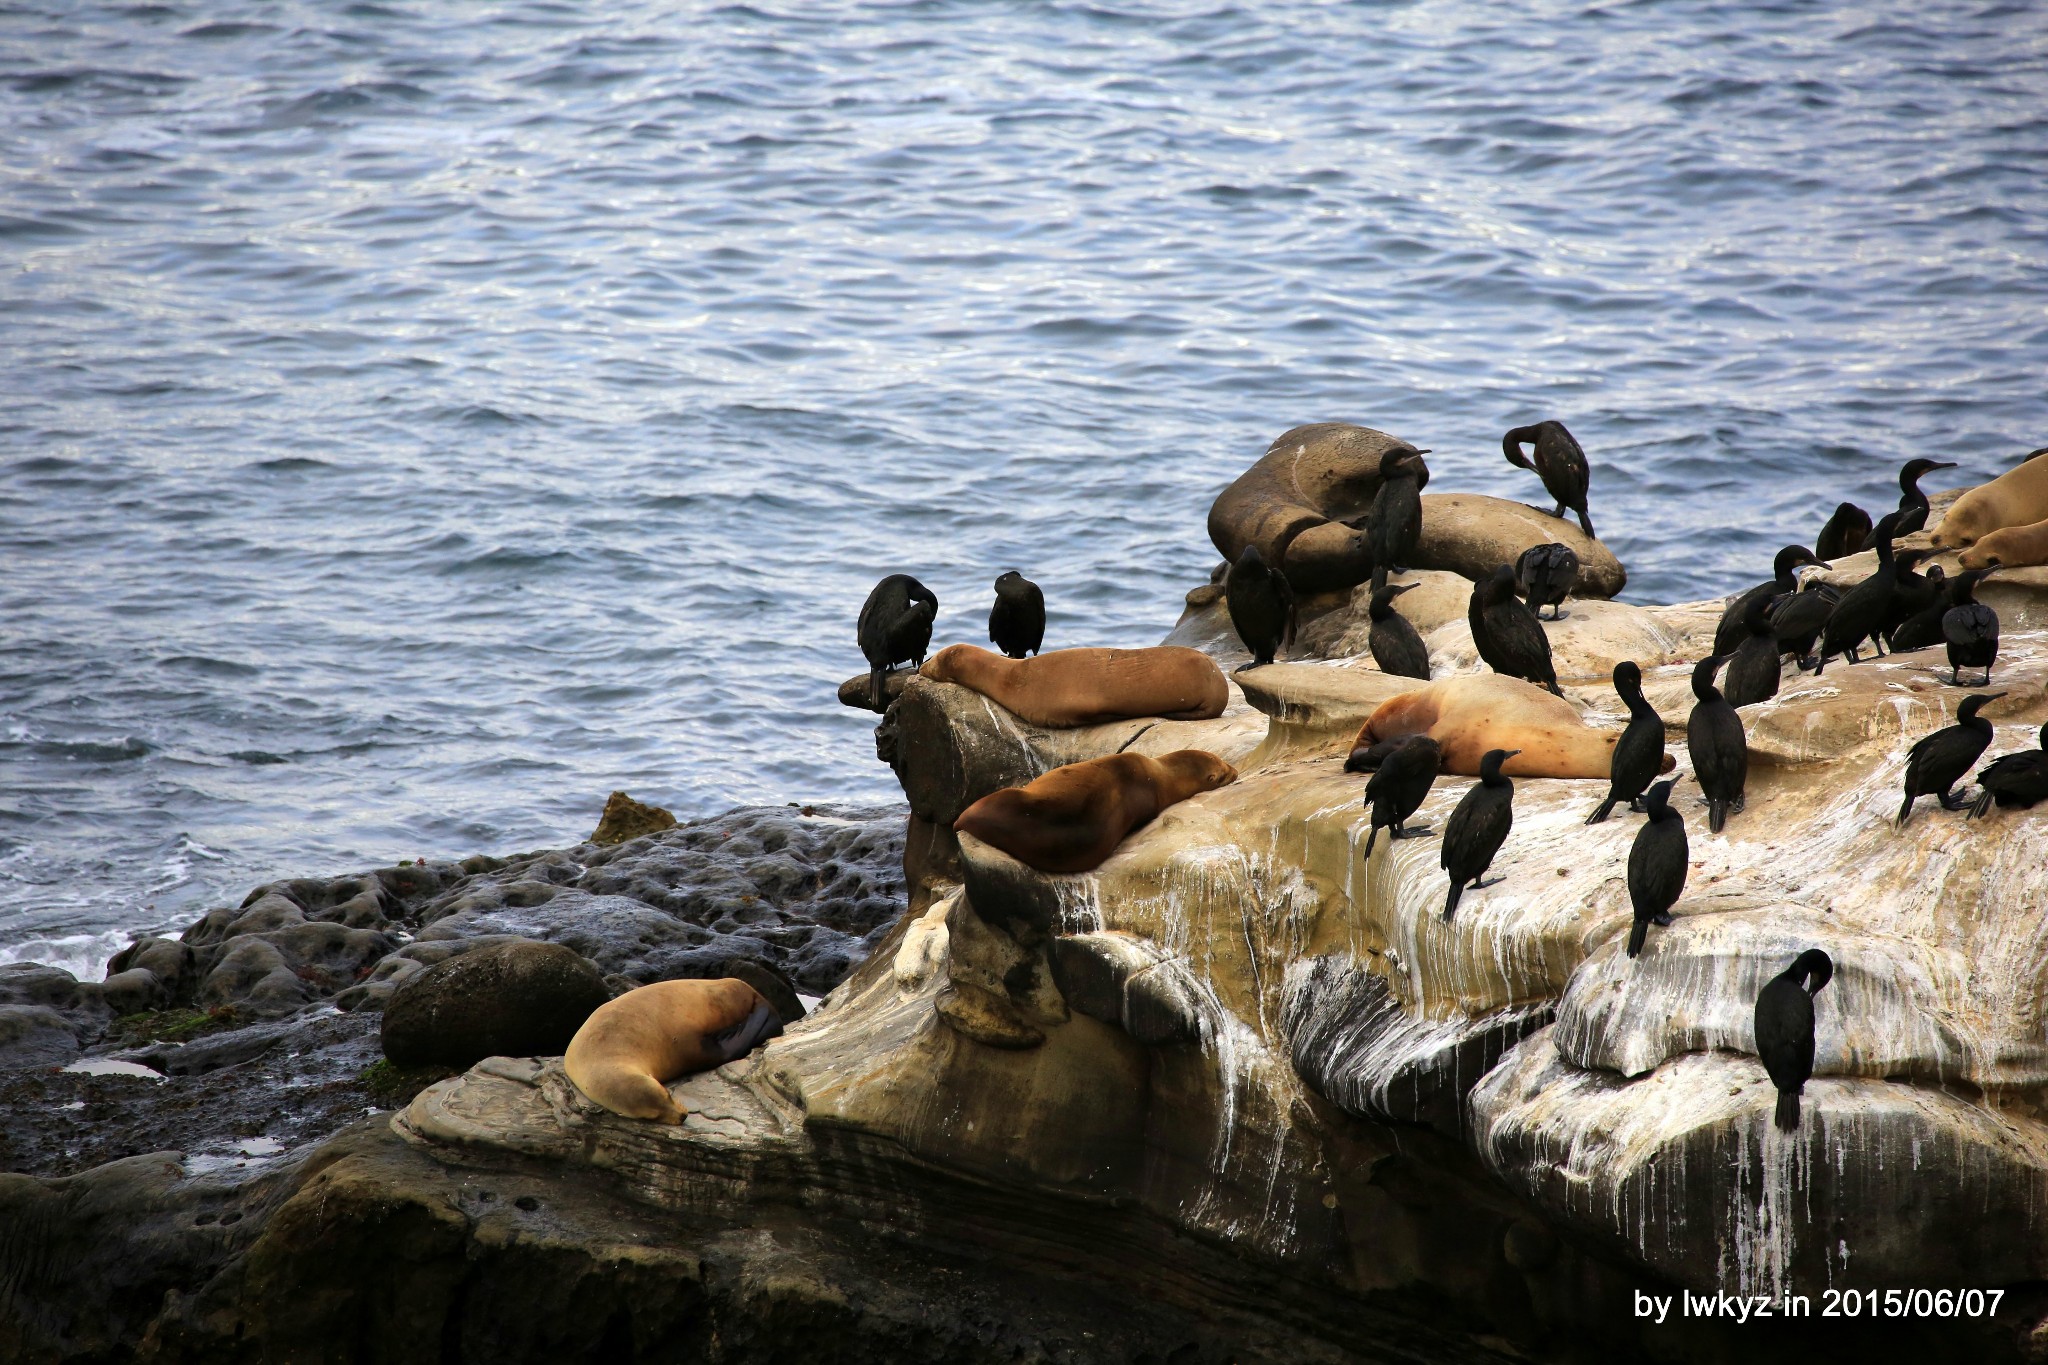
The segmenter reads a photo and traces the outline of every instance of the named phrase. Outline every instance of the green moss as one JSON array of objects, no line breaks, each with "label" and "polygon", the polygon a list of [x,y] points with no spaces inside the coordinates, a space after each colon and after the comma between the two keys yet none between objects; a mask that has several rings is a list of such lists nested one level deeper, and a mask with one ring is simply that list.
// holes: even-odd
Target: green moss
[{"label": "green moss", "polygon": [[121,1017],[112,1022],[110,1036],[128,1046],[160,1041],[180,1042],[235,1027],[241,1022],[232,1006],[218,1006],[205,1010],[183,1010],[177,1009],[146,1011]]},{"label": "green moss", "polygon": [[361,1072],[361,1078],[372,1099],[382,1107],[395,1109],[407,1104],[421,1091],[434,1082],[456,1074],[452,1069],[435,1066],[408,1068],[398,1067],[389,1061],[380,1059]]}]

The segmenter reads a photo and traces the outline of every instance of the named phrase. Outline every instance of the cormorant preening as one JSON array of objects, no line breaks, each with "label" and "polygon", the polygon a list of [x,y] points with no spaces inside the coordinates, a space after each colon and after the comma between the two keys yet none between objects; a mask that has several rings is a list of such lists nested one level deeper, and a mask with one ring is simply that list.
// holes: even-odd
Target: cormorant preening
[{"label": "cormorant preening", "polygon": [[1586,824],[1605,822],[1616,803],[1627,802],[1630,810],[1640,811],[1642,794],[1657,775],[1664,755],[1664,726],[1660,716],[1642,695],[1640,667],[1632,661],[1621,661],[1613,671],[1613,687],[1630,711],[1630,719],[1612,752],[1609,794],[1587,819]]},{"label": "cormorant preening", "polygon": [[1831,560],[1860,551],[1865,545],[1873,528],[1871,518],[1865,510],[1851,503],[1844,502],[1839,504],[1817,538],[1814,550],[1823,560]]},{"label": "cormorant preening", "polygon": [[1946,578],[1937,564],[1929,569],[1926,577],[1941,589],[1936,597],[1899,624],[1888,636],[1888,646],[1894,654],[1932,647],[1943,642],[1941,623],[1950,607],[1964,601],[1988,570],[1967,570],[1954,578]]},{"label": "cormorant preening", "polygon": [[[1514,428],[1503,435],[1503,453],[1511,464],[1537,472],[1545,488],[1558,504],[1550,514],[1561,519],[1567,507],[1574,511],[1587,537],[1597,538],[1587,511],[1590,467],[1581,447],[1561,422],[1546,420],[1531,426]],[[1521,452],[1522,444],[1534,445],[1534,463]]]},{"label": "cormorant preening", "polygon": [[1896,582],[1881,632],[1887,649],[1897,653],[1896,633],[1908,619],[1941,601],[1944,574],[1939,565],[1932,566],[1927,574],[1918,573],[1917,567],[1922,561],[1932,558],[1936,552],[1930,549],[1895,551]]},{"label": "cormorant preening", "polygon": [[1391,606],[1395,597],[1422,585],[1404,584],[1378,588],[1371,593],[1368,611],[1371,622],[1368,639],[1369,649],[1376,664],[1383,673],[1426,680],[1430,675],[1427,649],[1415,627]]},{"label": "cormorant preening", "polygon": [[1284,573],[1278,567],[1268,567],[1257,545],[1246,545],[1226,574],[1224,584],[1227,608],[1234,629],[1253,657],[1235,672],[1272,663],[1276,652],[1292,638],[1294,627],[1294,597]]},{"label": "cormorant preening", "polygon": [[1539,613],[1545,605],[1553,609],[1552,621],[1564,619],[1561,604],[1574,588],[1580,571],[1580,562],[1575,552],[1563,543],[1552,543],[1530,547],[1522,553],[1514,566],[1517,583],[1530,608]]},{"label": "cormorant preening", "polygon": [[1879,563],[1875,572],[1846,592],[1829,617],[1821,635],[1815,671],[1818,676],[1830,656],[1846,652],[1850,663],[1861,662],[1856,649],[1868,639],[1881,658],[1885,651],[1879,634],[1889,611],[1898,573],[1891,546],[1899,514],[1889,512],[1879,521],[1872,535]]},{"label": "cormorant preening", "polygon": [[1675,778],[1654,784],[1643,797],[1648,819],[1638,832],[1627,861],[1627,884],[1634,916],[1627,952],[1632,959],[1639,954],[1651,923],[1667,926],[1673,923],[1669,911],[1683,891],[1689,864],[1689,847],[1682,816],[1668,804]]},{"label": "cormorant preening", "polygon": [[1999,644],[1999,617],[1992,607],[1974,600],[1973,591],[1984,575],[1996,571],[2000,566],[1994,562],[1989,568],[1979,571],[1969,571],[1961,576],[1966,582],[1958,586],[1956,603],[1945,612],[1942,619],[1942,634],[1947,646],[1947,655],[1952,667],[1952,684],[1960,686],[1960,668],[1983,668],[1984,675],[1979,685],[1988,687]]},{"label": "cormorant preening", "polygon": [[1492,884],[1481,879],[1512,828],[1513,781],[1500,772],[1504,761],[1522,751],[1494,749],[1482,755],[1479,780],[1460,801],[1447,822],[1441,843],[1440,862],[1451,880],[1443,919],[1450,921],[1464,889],[1478,889]]},{"label": "cormorant preening", "polygon": [[1798,592],[1779,599],[1772,611],[1771,621],[1780,652],[1795,656],[1799,668],[1816,667],[1818,662],[1812,657],[1817,641],[1841,596],[1833,586],[1810,581]]},{"label": "cormorant preening", "polygon": [[1747,636],[1746,614],[1751,603],[1760,598],[1767,600],[1798,591],[1799,584],[1794,570],[1807,566],[1832,567],[1803,546],[1790,545],[1781,549],[1773,559],[1773,579],[1749,588],[1732,599],[1725,608],[1716,631],[1713,654],[1733,653]]},{"label": "cormorant preening", "polygon": [[1696,779],[1708,799],[1710,832],[1722,832],[1729,809],[1742,809],[1748,761],[1745,733],[1739,715],[1713,683],[1716,669],[1727,660],[1721,655],[1701,660],[1694,668],[1691,685],[1697,701],[1688,719],[1687,741]]},{"label": "cormorant preening", "polygon": [[935,595],[911,575],[892,574],[879,581],[864,603],[856,623],[859,648],[871,666],[870,697],[873,710],[884,710],[884,678],[898,662],[909,662],[921,667],[928,649],[938,602]]},{"label": "cormorant preening", "polygon": [[1373,558],[1372,585],[1375,590],[1384,587],[1389,572],[1406,572],[1405,565],[1412,559],[1421,529],[1420,491],[1428,476],[1421,456],[1430,452],[1402,446],[1385,452],[1380,461],[1381,482],[1365,522]]},{"label": "cormorant preening", "polygon": [[1971,809],[1970,818],[1983,818],[1994,802],[2002,809],[2027,809],[2048,798],[2048,725],[2044,725],[2040,734],[2040,747],[2019,751],[1999,757],[1979,772],[1977,777],[1981,790]]},{"label": "cormorant preening", "polygon": [[1404,827],[1403,822],[1418,809],[1426,797],[1439,770],[1441,754],[1437,741],[1418,734],[1408,738],[1384,758],[1365,786],[1364,801],[1370,811],[1371,826],[1364,855],[1368,860],[1380,828],[1388,828],[1392,839],[1425,836],[1429,831],[1429,826]]},{"label": "cormorant preening", "polygon": [[1932,470],[1957,467],[1954,462],[1940,462],[1924,458],[1917,458],[1907,462],[1902,468],[1899,477],[1901,495],[1898,506],[1899,521],[1894,531],[1894,537],[1904,537],[1924,528],[1930,508],[1929,502],[1918,486],[1918,479]]},{"label": "cormorant preening", "polygon": [[1758,996],[1754,1018],[1755,1049],[1778,1093],[1774,1122],[1779,1131],[1795,1131],[1799,1125],[1800,1096],[1804,1082],[1811,1077],[1815,1047],[1813,997],[1829,982],[1834,970],[1829,954],[1816,948],[1801,953],[1786,971],[1768,981]]},{"label": "cormorant preening", "polygon": [[1769,699],[1777,694],[1781,679],[1780,648],[1771,615],[1775,602],[1767,597],[1751,601],[1745,621],[1749,634],[1731,655],[1724,679],[1724,693],[1730,706],[1740,707]]},{"label": "cormorant preening", "polygon": [[1468,606],[1468,619],[1477,651],[1484,662],[1496,672],[1533,681],[1560,695],[1547,636],[1534,613],[1517,598],[1514,570],[1503,563],[1488,578],[1475,584]]},{"label": "cormorant preening", "polygon": [[1904,778],[1904,798],[1896,821],[1900,827],[1906,822],[1917,797],[1935,794],[1944,810],[1963,810],[1968,803],[1951,794],[1952,786],[1964,777],[1986,750],[1994,734],[1991,723],[1978,717],[1979,709],[2006,694],[1971,694],[1959,705],[1956,723],[1921,738],[1909,751]]},{"label": "cormorant preening", "polygon": [[1045,609],[1043,593],[1039,586],[1015,571],[1007,571],[994,582],[996,598],[989,615],[988,637],[1005,656],[1018,659],[1040,652],[1045,626]]}]

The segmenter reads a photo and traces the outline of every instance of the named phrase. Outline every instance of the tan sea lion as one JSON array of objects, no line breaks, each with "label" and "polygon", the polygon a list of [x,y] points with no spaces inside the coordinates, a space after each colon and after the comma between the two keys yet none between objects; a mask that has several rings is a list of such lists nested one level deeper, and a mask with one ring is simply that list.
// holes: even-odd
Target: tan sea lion
[{"label": "tan sea lion", "polygon": [[1236,768],[1212,753],[1184,749],[1158,759],[1128,752],[1061,766],[1023,786],[1001,789],[972,804],[954,823],[955,831],[971,834],[1040,871],[1054,873],[1088,872],[1101,864],[1131,831],[1145,824],[1170,805],[1236,780]]},{"label": "tan sea lion", "polygon": [[922,677],[963,685],[992,699],[1027,722],[1050,728],[1068,728],[1134,717],[1201,720],[1219,716],[1228,702],[1228,685],[1218,665],[1204,653],[1187,647],[1163,646],[1137,649],[1077,648],[1047,652],[1028,659],[1010,659],[973,645],[955,644],[940,651],[922,666]]},{"label": "tan sea lion", "polygon": [[2004,527],[1986,534],[1959,552],[1959,561],[1964,570],[1989,568],[1994,562],[2006,568],[2033,566],[2048,564],[2048,518],[2029,525]]},{"label": "tan sea lion", "polygon": [[578,1089],[592,1101],[621,1116],[681,1124],[685,1114],[666,1088],[667,1082],[729,1062],[782,1032],[782,1024],[769,1002],[748,983],[734,978],[711,980],[670,980],[636,988],[597,1008],[572,1037],[564,1058],[564,1070]]},{"label": "tan sea lion", "polygon": [[1268,564],[1282,568],[1294,592],[1304,594],[1347,588],[1367,580],[1373,567],[1368,535],[1345,521],[1359,521],[1370,509],[1379,486],[1381,459],[1387,451],[1414,447],[1381,431],[1348,423],[1329,422],[1297,426],[1274,440],[1264,455],[1217,496],[1209,512],[1207,527],[1213,543],[1226,560],[1234,564],[1246,546],[1255,544]]},{"label": "tan sea lion", "polygon": [[[1384,742],[1422,733],[1437,741],[1442,751],[1442,772],[1477,777],[1484,754],[1493,748],[1521,750],[1503,765],[1503,772],[1516,777],[1608,778],[1613,748],[1622,731],[1588,728],[1570,702],[1522,679],[1487,673],[1455,675],[1391,698],[1376,708],[1354,741],[1353,754]],[[1667,753],[1659,770],[1669,771],[1676,763]]]},{"label": "tan sea lion", "polygon": [[1932,532],[1932,544],[1939,549],[1957,549],[1969,546],[1990,533],[2008,527],[2029,527],[2048,518],[2048,460],[2034,458],[2044,453],[2047,448],[2029,453],[2017,466],[1997,478],[1964,492],[1949,508],[1939,526]]}]

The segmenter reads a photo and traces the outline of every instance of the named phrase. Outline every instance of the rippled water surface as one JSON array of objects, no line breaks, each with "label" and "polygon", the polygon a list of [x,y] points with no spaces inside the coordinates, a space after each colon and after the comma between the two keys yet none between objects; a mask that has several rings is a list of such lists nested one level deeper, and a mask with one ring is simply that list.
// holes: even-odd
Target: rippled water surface
[{"label": "rippled water surface", "polygon": [[745,801],[891,798],[863,716],[833,703],[833,685],[862,668],[851,623],[876,576],[909,569],[940,593],[939,639],[981,639],[994,575],[1019,567],[1048,590],[1051,645],[1153,642],[1215,559],[1202,524],[1212,494],[1290,424],[1357,419],[1433,447],[1437,487],[1536,495],[1499,457],[1500,431],[1549,414],[1567,419],[1596,462],[1593,508],[1645,601],[1698,597],[1756,577],[1778,543],[1811,537],[1838,496],[1881,509],[1898,462],[1931,450],[1976,479],[2048,438],[2048,11],[2026,4],[1734,7],[1697,3],[844,4],[47,2],[0,6],[0,425],[0,953],[80,963],[264,877],[570,841],[617,786],[691,816]]}]

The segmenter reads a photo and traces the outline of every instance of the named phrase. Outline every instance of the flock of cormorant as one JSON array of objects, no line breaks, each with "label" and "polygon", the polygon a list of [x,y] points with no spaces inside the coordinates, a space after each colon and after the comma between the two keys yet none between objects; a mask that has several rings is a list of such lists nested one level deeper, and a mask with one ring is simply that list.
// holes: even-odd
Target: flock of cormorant
[{"label": "flock of cormorant", "polygon": [[[1836,655],[1857,664],[1866,644],[1879,655],[1946,644],[1954,685],[1967,667],[1989,680],[1998,645],[1998,615],[1972,595],[1997,564],[1945,579],[1939,565],[1916,571],[1930,551],[1894,552],[1894,541],[1924,527],[1930,510],[1918,479],[1953,464],[1918,458],[1901,469],[1899,507],[1875,521],[1852,503],[1838,505],[1812,548],[1789,544],[1775,556],[1772,578],[1731,598],[1716,629],[1713,652],[1694,666],[1686,746],[1716,834],[1744,805],[1749,749],[1738,709],[1777,695],[1785,657],[1817,675]],[[1605,822],[1618,804],[1646,816],[1628,857],[1626,883],[1634,915],[1626,953],[1637,957],[1652,925],[1668,926],[1687,879],[1689,848],[1684,818],[1670,803],[1677,777],[1656,781],[1665,748],[1665,723],[1643,694],[1641,668],[1624,660],[1611,681],[1631,716],[1613,751],[1609,790],[1586,823]],[[1474,585],[1467,614],[1475,648],[1487,667],[1561,693],[1539,612],[1547,606],[1558,621],[1581,567],[1570,546],[1554,543],[1531,548]],[[1372,507],[1356,524],[1372,548],[1369,651],[1382,673],[1427,680],[1428,648],[1393,600],[1417,585],[1388,583],[1414,555],[1422,531],[1421,491],[1430,476],[1420,451],[1404,446],[1385,453]],[[1923,794],[1974,819],[1998,808],[2028,808],[2048,797],[2048,725],[2037,748],[2003,756],[1979,772],[1980,794],[1971,802],[1953,794],[1993,738],[1979,711],[2004,693],[1965,697],[1955,723],[1917,740],[1908,754],[1900,826]],[[1756,1048],[1779,1095],[1775,1119],[1781,1130],[1798,1127],[1799,1093],[1814,1063],[1813,999],[1835,970],[1826,952],[1810,948],[1761,990],[1755,1012]],[[1478,779],[1448,818],[1441,841],[1441,865],[1450,879],[1443,918],[1450,921],[1464,892],[1492,884],[1484,876],[1512,829],[1514,783],[1500,769],[1519,749],[1486,752]],[[1252,658],[1239,671],[1270,664],[1295,636],[1296,602],[1283,567],[1249,544],[1225,571],[1223,586],[1230,622]],[[859,615],[859,644],[871,667],[870,700],[880,710],[885,673],[899,663],[924,661],[938,600],[917,579],[897,573],[878,582]],[[1408,824],[1440,774],[1439,743],[1420,734],[1376,752],[1363,795],[1370,826],[1363,856],[1369,858],[1382,828],[1393,840],[1427,835],[1430,827]],[[1549,420],[1507,431],[1502,446],[1508,461],[1538,473],[1560,519],[1570,509],[1589,537],[1589,464],[1564,424]],[[1044,637],[1044,599],[1039,587],[1012,571],[998,578],[988,637],[1010,658],[1037,652]],[[1843,592],[1796,574],[1868,547],[1878,554],[1877,572]]]}]

